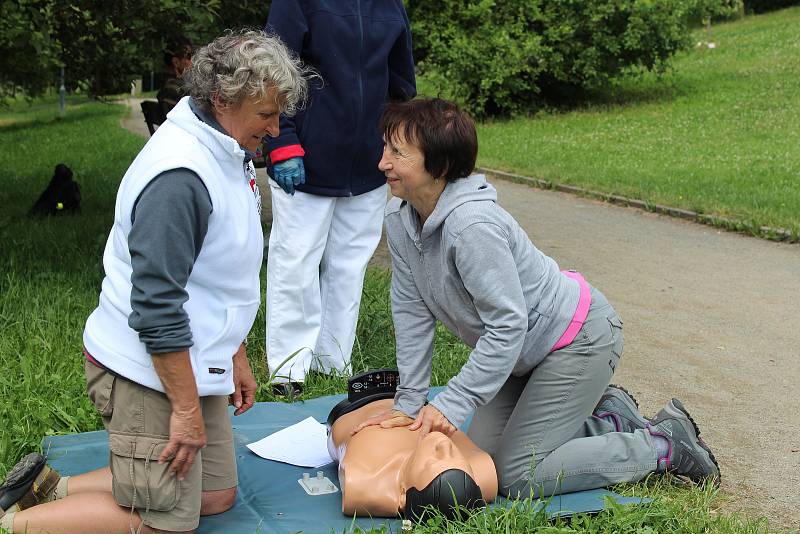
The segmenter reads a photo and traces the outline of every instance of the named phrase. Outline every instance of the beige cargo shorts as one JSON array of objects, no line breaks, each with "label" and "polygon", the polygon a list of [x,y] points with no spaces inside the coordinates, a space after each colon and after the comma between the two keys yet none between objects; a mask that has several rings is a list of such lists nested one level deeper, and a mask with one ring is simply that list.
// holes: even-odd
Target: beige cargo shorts
[{"label": "beige cargo shorts", "polygon": [[113,479],[113,494],[116,502],[122,507],[137,509],[145,525],[152,528],[170,531],[188,531],[198,527],[200,514],[202,492],[227,489],[237,486],[237,478],[232,429],[228,412],[228,396],[201,397],[201,407],[205,424],[207,444],[197,455],[191,468],[184,480],[180,481],[168,469],[170,463],[158,464],[158,458],[168,443],[171,405],[166,395],[117,376],[87,361],[85,367],[88,395],[100,414],[109,436],[110,457],[109,462]]}]

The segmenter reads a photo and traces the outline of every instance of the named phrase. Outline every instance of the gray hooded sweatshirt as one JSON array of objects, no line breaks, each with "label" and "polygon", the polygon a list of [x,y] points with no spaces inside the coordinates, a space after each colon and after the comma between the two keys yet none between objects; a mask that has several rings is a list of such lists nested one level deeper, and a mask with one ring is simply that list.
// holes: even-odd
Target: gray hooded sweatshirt
[{"label": "gray hooded sweatshirt", "polygon": [[456,426],[460,426],[476,408],[491,401],[511,374],[521,376],[530,371],[546,357],[566,330],[577,308],[580,291],[578,283],[561,273],[556,262],[538,250],[512,216],[498,205],[496,190],[480,175],[473,175],[447,184],[433,212],[420,229],[419,215],[408,202],[393,198],[386,207],[385,222],[393,266],[391,298],[396,337],[396,350],[400,381],[395,398],[395,408],[414,418],[426,401],[430,380],[436,319],[474,350],[460,371],[431,403]]}]

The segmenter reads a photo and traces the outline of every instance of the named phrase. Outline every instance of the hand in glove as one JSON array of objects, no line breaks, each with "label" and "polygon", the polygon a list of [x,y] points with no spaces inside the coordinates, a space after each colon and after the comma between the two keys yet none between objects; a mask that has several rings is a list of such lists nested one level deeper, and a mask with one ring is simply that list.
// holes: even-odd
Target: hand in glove
[{"label": "hand in glove", "polygon": [[293,195],[295,186],[305,183],[305,171],[302,157],[295,157],[273,164],[273,180],[288,194]]}]

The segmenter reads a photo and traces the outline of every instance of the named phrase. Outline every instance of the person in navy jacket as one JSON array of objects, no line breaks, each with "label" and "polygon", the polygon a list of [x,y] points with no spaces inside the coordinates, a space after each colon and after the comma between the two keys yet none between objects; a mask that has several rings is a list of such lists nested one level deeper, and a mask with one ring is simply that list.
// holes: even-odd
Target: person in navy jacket
[{"label": "person in navy jacket", "polygon": [[312,84],[308,106],[292,117],[281,117],[279,137],[267,139],[265,145],[270,162],[273,225],[269,239],[266,346],[268,363],[276,384],[302,383],[310,368],[326,372],[348,372],[366,266],[380,239],[383,213],[387,195],[385,176],[377,168],[384,145],[377,125],[386,102],[412,99],[416,93],[409,21],[401,0],[273,0],[265,30],[278,36],[321,76]]}]

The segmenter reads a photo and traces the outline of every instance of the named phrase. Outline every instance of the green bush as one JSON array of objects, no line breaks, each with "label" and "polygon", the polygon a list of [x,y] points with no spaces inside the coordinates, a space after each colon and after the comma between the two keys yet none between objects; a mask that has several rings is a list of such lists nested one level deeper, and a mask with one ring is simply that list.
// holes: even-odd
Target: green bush
[{"label": "green bush", "polygon": [[544,105],[575,102],[586,90],[601,87],[622,74],[639,70],[663,71],[669,58],[689,44],[690,22],[700,8],[716,14],[732,3],[726,0],[565,0],[556,2],[545,0],[444,0],[438,1],[410,0],[407,8],[413,25],[416,57],[420,71],[429,75],[440,93],[453,97],[475,116],[482,117],[535,111]]}]

